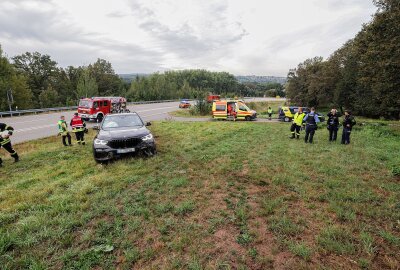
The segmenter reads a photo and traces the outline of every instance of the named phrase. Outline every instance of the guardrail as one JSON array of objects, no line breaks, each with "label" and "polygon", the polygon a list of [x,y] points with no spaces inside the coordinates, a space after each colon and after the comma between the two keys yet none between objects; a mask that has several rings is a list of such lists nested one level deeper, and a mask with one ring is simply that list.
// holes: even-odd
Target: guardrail
[{"label": "guardrail", "polygon": [[[65,107],[58,107],[50,108],[32,109],[24,110],[10,111],[0,112],[0,118],[4,117],[11,116],[11,117],[16,115],[19,116],[25,114],[35,114],[42,113],[60,111],[75,110],[79,107],[77,106],[69,106]],[[156,101],[147,101],[131,102],[127,102],[128,105],[146,104],[155,103],[171,102],[180,101],[178,100],[160,100]]]},{"label": "guardrail", "polygon": [[22,110],[12,111],[0,112],[0,117],[7,116],[19,115],[28,114],[34,114],[48,112],[59,111],[72,110],[77,109],[77,106],[70,106],[68,107],[62,107],[48,108],[36,109]]}]

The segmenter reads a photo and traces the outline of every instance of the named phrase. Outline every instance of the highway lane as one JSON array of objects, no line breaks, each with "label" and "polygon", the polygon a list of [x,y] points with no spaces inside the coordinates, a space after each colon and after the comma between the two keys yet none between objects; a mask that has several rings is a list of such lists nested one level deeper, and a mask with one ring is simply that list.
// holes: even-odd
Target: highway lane
[{"label": "highway lane", "polygon": [[[14,127],[15,131],[12,140],[13,144],[27,141],[52,136],[56,136],[58,132],[57,122],[60,118],[61,115],[64,115],[68,123],[73,115],[74,111],[63,111],[65,112],[41,113],[43,114],[21,116],[6,118],[1,118],[0,122],[4,122],[9,125]],[[170,118],[168,113],[179,109],[178,108],[179,102],[167,102],[163,103],[157,103],[145,104],[129,106],[129,109],[138,113],[144,121],[151,121],[162,120]],[[245,101],[264,101],[277,100],[274,98],[250,98]],[[96,124],[92,122],[86,124],[90,127]]]},{"label": "highway lane", "polygon": [[[12,142],[16,143],[52,136],[56,136],[58,132],[57,122],[63,114],[64,115],[68,124],[73,115],[74,111],[66,111],[62,112],[47,113],[7,118],[0,119],[0,121],[4,121],[10,126],[14,127],[15,131],[12,137]],[[164,103],[145,104],[129,106],[130,111],[135,111],[146,121],[162,120],[168,117],[168,112],[174,111],[178,109],[179,102],[168,102]],[[87,122],[87,127],[91,127],[96,124],[92,122]]]}]

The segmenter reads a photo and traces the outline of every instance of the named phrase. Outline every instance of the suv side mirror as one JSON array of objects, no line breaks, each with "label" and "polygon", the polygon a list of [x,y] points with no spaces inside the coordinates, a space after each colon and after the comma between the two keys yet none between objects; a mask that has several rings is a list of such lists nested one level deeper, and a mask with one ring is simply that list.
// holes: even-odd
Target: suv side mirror
[{"label": "suv side mirror", "polygon": [[151,126],[151,122],[146,122],[145,126],[146,125],[147,126]]}]

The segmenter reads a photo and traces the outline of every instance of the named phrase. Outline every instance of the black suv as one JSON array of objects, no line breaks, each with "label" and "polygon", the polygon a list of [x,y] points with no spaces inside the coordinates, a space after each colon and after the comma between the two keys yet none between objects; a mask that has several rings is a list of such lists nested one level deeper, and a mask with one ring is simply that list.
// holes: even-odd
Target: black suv
[{"label": "black suv", "polygon": [[156,154],[156,147],[154,138],[151,132],[145,127],[150,125],[150,122],[144,123],[137,113],[123,113],[119,114],[109,114],[105,116],[99,127],[97,127],[98,133],[95,137],[93,144],[93,149],[94,157],[97,162],[103,163],[114,159],[126,154],[131,154],[138,153],[150,156]]}]

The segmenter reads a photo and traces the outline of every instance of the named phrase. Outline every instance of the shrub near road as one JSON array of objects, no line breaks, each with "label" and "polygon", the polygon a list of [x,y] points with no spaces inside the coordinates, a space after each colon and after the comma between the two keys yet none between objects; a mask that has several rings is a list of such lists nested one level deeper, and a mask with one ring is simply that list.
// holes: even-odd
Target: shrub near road
[{"label": "shrub near road", "polygon": [[154,268],[167,269],[218,269],[313,268],[326,267],[335,269],[369,267],[376,269],[395,269],[399,267],[400,235],[399,130],[387,127],[365,127],[354,130],[352,145],[328,144],[325,130],[317,130],[316,145],[306,145],[301,141],[287,139],[289,125],[282,123],[227,122],[197,123],[157,122],[151,127],[158,143],[159,155],[150,159],[125,159],[104,167],[94,164],[90,146],[63,148],[57,137],[16,145],[22,157],[21,163],[12,164],[10,159],[5,160],[0,182],[0,264],[2,269],[89,269],[132,269]]}]

